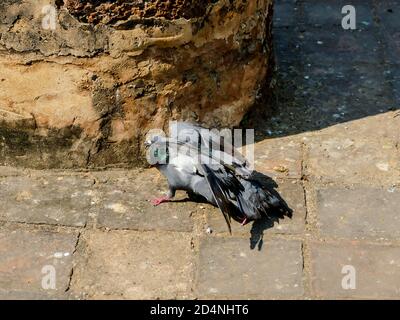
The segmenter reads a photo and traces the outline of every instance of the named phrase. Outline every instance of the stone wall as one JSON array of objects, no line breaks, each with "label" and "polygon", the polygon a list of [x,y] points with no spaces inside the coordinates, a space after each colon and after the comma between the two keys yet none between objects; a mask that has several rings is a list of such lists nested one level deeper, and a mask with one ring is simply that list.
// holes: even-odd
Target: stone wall
[{"label": "stone wall", "polygon": [[196,1],[182,0],[166,1],[152,0],[110,1],[44,0],[1,0],[0,5],[0,165],[13,165],[37,168],[57,168],[123,166],[133,166],[143,164],[143,137],[151,128],[166,128],[170,119],[194,120],[210,126],[236,126],[258,99],[262,99],[270,72],[272,0],[218,0]]}]

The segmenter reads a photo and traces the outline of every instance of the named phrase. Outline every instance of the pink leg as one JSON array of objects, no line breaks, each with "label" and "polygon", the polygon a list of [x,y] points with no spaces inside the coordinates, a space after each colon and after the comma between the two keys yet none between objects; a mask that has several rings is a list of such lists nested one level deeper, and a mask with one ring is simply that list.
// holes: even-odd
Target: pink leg
[{"label": "pink leg", "polygon": [[157,206],[163,203],[169,202],[170,201],[170,197],[166,196],[158,198],[157,198],[153,200],[149,201],[151,202],[153,206]]},{"label": "pink leg", "polygon": [[248,218],[247,220],[247,216],[246,219],[245,217],[241,224],[243,226],[244,226],[249,223]]}]

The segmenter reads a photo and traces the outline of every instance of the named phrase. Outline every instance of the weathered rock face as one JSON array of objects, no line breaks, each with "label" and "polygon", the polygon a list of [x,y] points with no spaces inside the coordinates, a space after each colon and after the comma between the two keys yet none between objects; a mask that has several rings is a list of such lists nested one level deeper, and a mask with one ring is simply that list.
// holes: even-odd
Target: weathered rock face
[{"label": "weathered rock face", "polygon": [[201,1],[178,0],[171,1],[148,0],[89,1],[4,0],[0,2],[0,165],[18,165],[40,168],[123,166],[139,165],[143,156],[142,141],[151,128],[166,128],[170,119],[194,120],[210,126],[229,127],[237,125],[258,99],[262,99],[271,65],[271,28],[272,0],[213,0]]},{"label": "weathered rock face", "polygon": [[[149,18],[158,18],[162,17],[168,19],[176,19],[181,18],[190,19],[204,16],[210,4],[218,1],[204,0],[200,1],[188,0],[149,0],[145,1],[141,0],[93,1],[66,0],[64,2],[66,7],[72,15],[76,16],[81,22],[90,23],[100,23],[107,24],[128,19],[132,17]],[[60,1],[59,5],[62,5],[63,1]]]}]

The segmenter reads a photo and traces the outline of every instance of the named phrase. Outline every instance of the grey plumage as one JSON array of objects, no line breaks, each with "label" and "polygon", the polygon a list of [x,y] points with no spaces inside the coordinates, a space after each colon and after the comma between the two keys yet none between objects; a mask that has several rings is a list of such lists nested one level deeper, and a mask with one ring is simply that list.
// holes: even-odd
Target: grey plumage
[{"label": "grey plumage", "polygon": [[222,132],[217,132],[186,122],[171,122],[169,128],[170,134],[170,138],[183,143],[188,144],[205,155],[221,163],[234,169],[237,175],[244,177],[249,177],[252,173],[248,166],[247,160],[236,150],[232,144],[232,131],[228,129],[222,130]]},{"label": "grey plumage", "polygon": [[[171,138],[156,136],[146,143],[149,147],[148,160],[153,165],[167,178],[169,189],[168,196],[157,201],[153,204],[157,205],[174,197],[177,190],[182,190],[201,196],[210,203],[219,207],[227,223],[229,231],[231,232],[231,219],[244,224],[250,221],[259,219],[274,211],[289,215],[289,209],[285,203],[274,190],[269,190],[259,182],[253,179],[246,159],[236,151],[232,145],[225,143],[225,149],[215,148],[208,148],[208,146],[219,146],[221,141],[219,136],[208,131],[203,131],[201,127],[187,123],[179,122],[170,128]],[[183,130],[186,134],[180,135]]]}]

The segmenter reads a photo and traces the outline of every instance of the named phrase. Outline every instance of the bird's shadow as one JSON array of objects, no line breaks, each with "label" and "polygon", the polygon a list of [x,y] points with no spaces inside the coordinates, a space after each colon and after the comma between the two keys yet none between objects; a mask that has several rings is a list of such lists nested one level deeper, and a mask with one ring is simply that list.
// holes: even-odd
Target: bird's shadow
[{"label": "bird's shadow", "polygon": [[[292,218],[293,210],[289,207],[287,203],[282,197],[277,190],[278,186],[277,182],[271,178],[257,171],[253,171],[251,179],[257,181],[265,189],[266,189],[280,200],[283,205],[281,209],[282,210],[270,211],[268,217],[264,216],[260,219],[253,222],[250,232],[250,247],[252,250],[256,248],[260,251],[262,249],[264,232],[269,229],[274,227],[275,223],[279,223],[281,219],[283,219],[286,217]],[[188,202],[205,203],[209,203],[204,198],[200,196],[193,193],[188,193],[188,197],[178,200],[173,201],[183,203]]]},{"label": "bird's shadow", "polygon": [[269,212],[269,216],[264,216],[260,219],[253,222],[250,232],[250,249],[255,250],[256,246],[259,251],[262,249],[264,232],[269,229],[274,227],[275,223],[279,223],[281,219],[284,219],[286,215],[286,217],[292,218],[293,214],[293,210],[289,207],[287,203],[282,197],[277,190],[278,186],[277,182],[271,178],[259,172],[254,171],[251,178],[256,181],[260,183],[264,189],[266,189],[280,200],[282,207],[281,209]]},{"label": "bird's shadow", "polygon": [[185,198],[179,199],[170,200],[171,203],[189,203],[194,202],[198,204],[210,204],[206,199],[199,195],[197,195],[188,191],[186,191],[187,194]]}]

